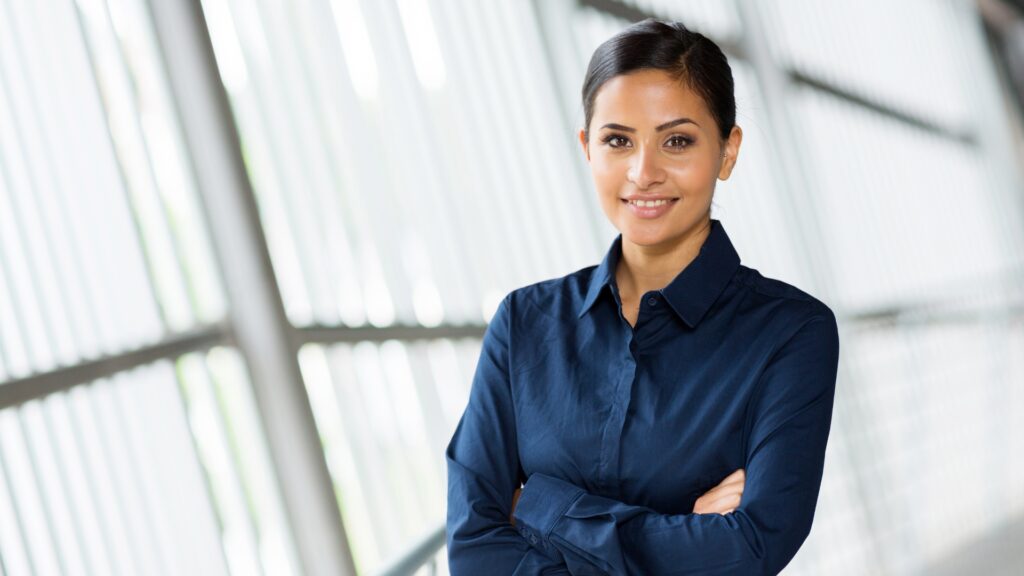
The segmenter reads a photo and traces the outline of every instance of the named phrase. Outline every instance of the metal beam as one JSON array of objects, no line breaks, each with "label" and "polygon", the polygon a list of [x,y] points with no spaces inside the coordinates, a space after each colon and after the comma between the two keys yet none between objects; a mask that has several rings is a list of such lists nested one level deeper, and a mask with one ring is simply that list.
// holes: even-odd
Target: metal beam
[{"label": "metal beam", "polygon": [[896,306],[861,311],[841,316],[838,321],[852,332],[884,329],[944,325],[998,324],[1009,321],[1018,321],[1024,318],[1024,302],[1017,301],[982,305],[939,303],[935,305],[909,305],[904,307]]},{"label": "metal beam", "polygon": [[486,330],[486,324],[473,324],[469,325],[445,325],[434,327],[403,325],[384,327],[339,327],[317,326],[301,328],[296,331],[296,336],[299,341],[299,345],[307,343],[331,343],[382,342],[389,340],[400,340],[405,341],[467,338],[482,339]]},{"label": "metal beam", "polygon": [[965,145],[976,146],[978,143],[974,133],[945,126],[911,112],[897,109],[853,92],[809,73],[788,68],[786,72],[793,83],[818,90],[846,102],[871,111],[878,114],[940,137],[957,141]]},{"label": "metal beam", "polygon": [[217,345],[231,343],[230,333],[226,324],[216,324],[173,335],[158,343],[121,354],[100,358],[69,366],[8,381],[0,385],[0,410],[69,389],[77,385],[106,377],[163,359],[173,360],[186,353],[205,350]]},{"label": "metal beam", "polygon": [[295,344],[274,275],[252,187],[242,157],[240,139],[226,92],[221,82],[200,0],[148,0],[148,5],[197,189],[202,199],[216,255],[230,301],[230,320],[238,347],[248,363],[255,398],[266,435],[279,489],[282,493],[286,515],[304,575],[356,576],[339,508],[299,366]]}]

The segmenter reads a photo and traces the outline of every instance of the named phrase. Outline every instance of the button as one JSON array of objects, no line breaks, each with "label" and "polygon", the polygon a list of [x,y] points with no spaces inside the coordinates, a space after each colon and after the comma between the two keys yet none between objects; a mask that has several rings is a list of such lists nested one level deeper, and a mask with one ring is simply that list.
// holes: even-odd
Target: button
[{"label": "button", "polygon": [[656,298],[652,297],[647,301],[650,306],[655,306],[657,302]]},{"label": "button", "polygon": [[537,537],[533,534],[531,533],[529,536],[529,540],[531,543],[532,544],[536,544],[537,542]]}]

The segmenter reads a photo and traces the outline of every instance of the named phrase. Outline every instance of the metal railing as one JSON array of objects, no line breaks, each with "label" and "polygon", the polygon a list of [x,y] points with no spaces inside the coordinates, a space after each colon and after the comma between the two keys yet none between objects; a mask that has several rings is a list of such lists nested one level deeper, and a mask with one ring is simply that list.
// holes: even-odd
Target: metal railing
[{"label": "metal railing", "polygon": [[437,553],[444,548],[446,540],[446,528],[443,524],[434,529],[424,537],[413,545],[410,549],[390,565],[378,572],[374,576],[408,576],[414,574],[422,568],[427,567],[429,576],[437,576]]}]

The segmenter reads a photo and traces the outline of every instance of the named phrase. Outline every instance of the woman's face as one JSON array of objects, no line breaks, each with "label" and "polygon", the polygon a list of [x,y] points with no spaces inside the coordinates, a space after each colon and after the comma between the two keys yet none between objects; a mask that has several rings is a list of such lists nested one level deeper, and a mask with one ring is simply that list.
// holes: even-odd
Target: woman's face
[{"label": "woman's face", "polygon": [[[735,163],[742,135],[737,125],[723,147],[715,121],[700,96],[662,70],[645,69],[614,77],[605,83],[596,94],[588,141],[583,129],[578,135],[591,168],[602,209],[625,240],[639,245],[673,247],[705,224],[710,217],[710,207],[717,179],[727,180]],[[647,200],[665,200],[664,204],[651,207],[638,206],[627,201],[635,197]]]}]

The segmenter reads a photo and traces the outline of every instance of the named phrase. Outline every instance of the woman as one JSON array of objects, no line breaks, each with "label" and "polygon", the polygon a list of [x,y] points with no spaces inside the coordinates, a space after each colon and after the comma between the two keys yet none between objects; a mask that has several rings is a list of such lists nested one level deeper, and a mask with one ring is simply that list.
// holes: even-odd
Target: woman
[{"label": "woman", "polygon": [[713,42],[681,25],[648,19],[627,28],[594,51],[583,87],[584,125],[579,135],[605,214],[619,232],[600,265],[514,290],[503,299],[486,331],[468,405],[448,446],[448,562],[452,575],[527,574],[776,574],[789,562],[809,533],[817,500],[831,420],[839,350],[836,318],[828,306],[805,292],[741,264],[721,222],[709,216],[716,180],[728,178],[737,160],[743,131],[736,125],[732,73],[725,56]]}]

